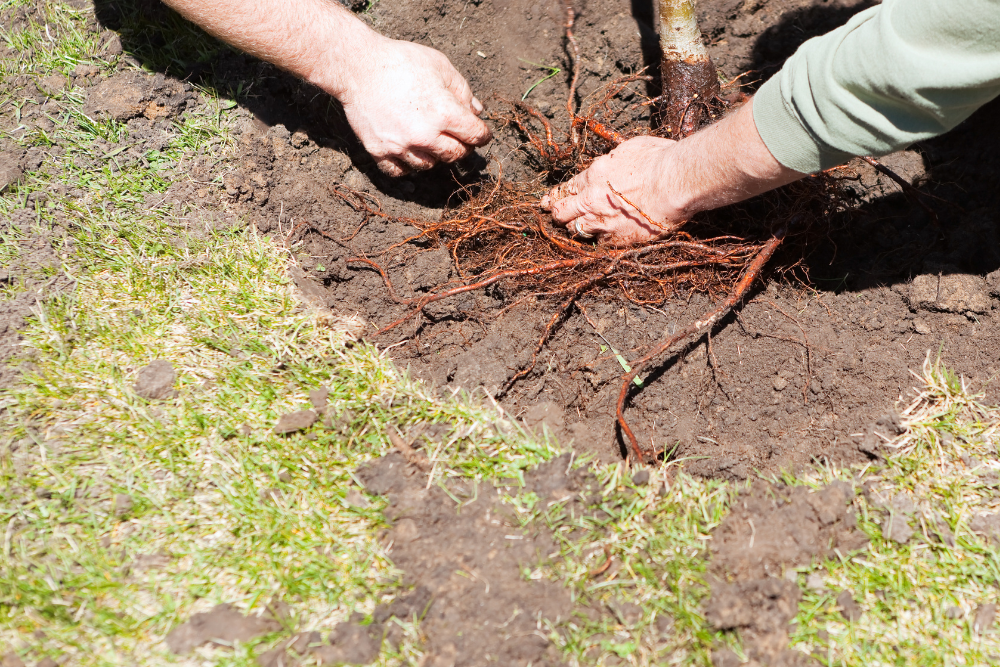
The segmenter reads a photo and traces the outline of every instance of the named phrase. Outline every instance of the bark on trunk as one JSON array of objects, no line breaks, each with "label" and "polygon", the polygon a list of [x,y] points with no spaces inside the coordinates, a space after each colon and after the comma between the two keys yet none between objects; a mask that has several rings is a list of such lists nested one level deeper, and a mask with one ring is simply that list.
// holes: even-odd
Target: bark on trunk
[{"label": "bark on trunk", "polygon": [[678,138],[688,135],[710,120],[709,110],[712,103],[719,93],[719,83],[715,67],[703,43],[701,33],[698,27],[693,0],[660,0],[660,39],[662,51],[661,69],[663,89],[663,102],[660,109],[663,125],[673,137]]}]

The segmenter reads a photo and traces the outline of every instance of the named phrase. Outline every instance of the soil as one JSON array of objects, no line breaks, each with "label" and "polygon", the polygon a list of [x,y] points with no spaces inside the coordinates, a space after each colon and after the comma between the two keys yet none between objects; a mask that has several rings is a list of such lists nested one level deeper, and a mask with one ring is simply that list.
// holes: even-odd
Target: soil
[{"label": "soil", "polygon": [[[801,261],[796,272],[771,276],[737,317],[728,317],[705,339],[651,369],[627,413],[641,440],[689,459],[685,470],[698,475],[736,479],[824,461],[854,465],[879,454],[863,444],[865,428],[907,393],[929,352],[996,399],[988,380],[997,373],[1000,332],[996,315],[1000,260],[997,227],[997,138],[990,121],[1000,107],[994,102],[947,136],[885,158],[886,163],[925,194],[906,197],[893,182],[858,161],[855,210],[828,234],[777,259],[777,265]],[[259,121],[246,126],[241,137],[242,165],[225,176],[230,202],[244,205],[259,228],[284,237],[293,231],[299,285],[338,312],[368,320],[367,336],[392,350],[393,358],[414,375],[443,388],[494,393],[527,362],[555,305],[550,302],[527,303],[500,314],[515,296],[500,288],[434,303],[421,316],[379,337],[373,332],[404,315],[408,308],[393,301],[374,269],[344,260],[355,255],[372,256],[416,234],[412,226],[367,217],[332,192],[334,183],[373,195],[391,217],[437,219],[462,184],[502,171],[504,178],[536,178],[538,171],[519,138],[502,126],[479,160],[393,181],[379,174],[337,117],[336,109],[308,91],[270,67],[233,55],[215,67],[232,82],[259,74],[258,97],[248,101]],[[608,343],[629,360],[711,308],[707,296],[693,292],[654,307],[639,307],[607,292],[582,299],[597,328],[573,309],[544,350],[535,371],[504,396],[500,405],[519,418],[544,405],[556,437],[607,462],[624,454],[613,419],[622,370]],[[532,89],[526,101],[561,122],[568,74],[557,1],[444,2],[378,3],[369,16],[380,31],[440,48],[449,56],[496,116],[546,74],[530,62],[560,66],[563,71]],[[772,71],[805,39],[837,25],[867,3],[768,0],[758,3],[705,1],[699,7],[713,56],[727,77],[752,68],[757,79]],[[650,13],[637,2],[581,3],[576,32],[583,54],[580,89],[583,97],[611,79],[649,64]],[[416,240],[388,253],[387,272],[401,298],[411,297],[456,276],[447,251]],[[731,216],[767,218],[768,210],[752,205]]]},{"label": "soil", "polygon": [[[402,454],[395,452],[360,470],[357,475],[369,492],[387,496],[389,503],[386,513],[393,525],[385,536],[394,564],[404,572],[403,583],[425,592],[429,604],[420,627],[427,637],[428,665],[454,664],[457,655],[461,664],[540,665],[563,664],[541,627],[567,621],[573,607],[569,591],[550,581],[525,579],[521,572],[535,567],[560,552],[550,532],[537,528],[522,529],[510,506],[501,503],[498,489],[492,485],[457,482],[448,485],[451,496],[435,484],[427,489],[427,473],[408,463]],[[532,472],[526,486],[542,498],[589,495],[597,491],[593,477],[576,471],[568,475],[569,457],[560,458]]]},{"label": "soil", "polygon": [[250,639],[282,629],[282,623],[271,615],[263,616],[245,616],[229,604],[220,604],[208,612],[193,615],[190,619],[174,628],[166,637],[166,643],[170,651],[177,654],[187,654],[199,646],[210,643],[223,646],[231,646],[234,641],[246,642]]},{"label": "soil", "polygon": [[[787,649],[789,624],[797,614],[801,594],[794,569],[836,555],[844,556],[867,545],[867,539],[857,527],[852,505],[856,493],[849,483],[837,482],[812,493],[806,487],[787,487],[758,480],[735,500],[731,512],[713,532],[710,546],[712,553],[710,569],[712,593],[705,607],[706,621],[716,630],[739,630],[750,665],[819,665],[800,652]],[[843,613],[858,616],[862,612],[849,591],[842,591],[837,599]],[[726,648],[714,652],[713,661],[717,666],[742,664],[735,654]]]},{"label": "soil", "polygon": [[[386,516],[391,526],[380,535],[402,576],[389,600],[378,605],[367,623],[361,613],[338,625],[326,638],[316,631],[301,632],[257,659],[265,667],[297,665],[306,657],[324,664],[369,664],[386,645],[397,649],[403,636],[402,624],[419,619],[426,666],[467,665],[555,666],[565,664],[549,637],[550,627],[564,633],[570,620],[581,615],[593,621],[614,615],[618,623],[634,624],[642,615],[638,605],[614,600],[602,605],[549,580],[524,577],[524,572],[542,566],[560,553],[551,528],[540,521],[522,525],[510,505],[501,501],[501,494],[519,491],[536,493],[542,506],[560,502],[566,516],[597,515],[602,500],[598,480],[586,469],[571,469],[573,457],[568,453],[526,472],[523,486],[513,479],[499,486],[454,479],[444,486],[427,483],[428,469],[409,461],[406,453],[420,452],[420,444],[415,442],[361,467],[355,474],[367,492],[387,498]],[[356,502],[365,502],[356,490]],[[175,630],[181,637],[190,631]]]}]

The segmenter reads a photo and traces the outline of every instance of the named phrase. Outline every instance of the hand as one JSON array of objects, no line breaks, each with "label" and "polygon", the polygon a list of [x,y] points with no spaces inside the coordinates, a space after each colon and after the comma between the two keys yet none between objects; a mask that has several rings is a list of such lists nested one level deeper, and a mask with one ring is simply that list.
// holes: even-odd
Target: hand
[{"label": "hand", "polygon": [[[663,175],[666,171],[670,152],[677,142],[654,137],[637,137],[623,143],[607,155],[597,158],[588,169],[553,189],[541,202],[542,207],[551,211],[554,222],[566,225],[571,231],[598,237],[601,242],[624,245],[651,240],[680,226],[687,219],[678,207],[672,205],[670,192],[665,189]],[[655,224],[651,224],[635,207],[613,192],[611,187],[641,209]]]},{"label": "hand", "polygon": [[378,36],[372,49],[360,56],[369,63],[365,66],[355,66],[347,77],[343,90],[338,96],[343,105],[348,121],[365,148],[375,159],[380,169],[389,175],[400,176],[412,170],[430,169],[438,162],[454,162],[468,155],[474,147],[486,144],[491,138],[490,129],[477,117],[483,110],[482,104],[474,97],[468,84],[444,55],[433,49],[416,44]]}]

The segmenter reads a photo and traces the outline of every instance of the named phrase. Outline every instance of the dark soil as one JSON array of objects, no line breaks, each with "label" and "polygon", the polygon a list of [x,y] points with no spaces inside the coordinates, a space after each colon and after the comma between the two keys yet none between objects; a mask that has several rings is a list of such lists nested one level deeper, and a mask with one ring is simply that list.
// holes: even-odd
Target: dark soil
[{"label": "dark soil", "polygon": [[[797,615],[800,592],[794,569],[838,554],[843,556],[866,545],[868,540],[857,527],[852,505],[855,494],[849,483],[837,482],[813,493],[804,487],[786,487],[758,481],[735,500],[731,512],[713,533],[711,545],[713,555],[710,572],[713,579],[711,596],[705,607],[706,621],[716,630],[739,630],[747,656],[753,665],[787,666],[820,664],[799,652],[787,649],[789,622]],[[736,655],[727,649],[721,649],[712,657],[716,666],[741,664]],[[837,601],[846,612],[855,616],[861,612],[849,591],[843,591]]]},{"label": "dark soil", "polygon": [[[836,231],[776,260],[787,265],[805,256],[798,270],[761,288],[739,316],[726,319],[713,333],[710,355],[705,339],[650,372],[627,413],[642,441],[693,459],[685,468],[695,474],[739,479],[822,460],[859,464],[871,456],[857,435],[907,393],[929,351],[979,387],[997,373],[1000,337],[995,312],[1000,259],[997,229],[997,136],[989,121],[1000,107],[993,103],[949,135],[887,158],[885,163],[939,201],[923,196],[938,220],[867,165],[857,163],[856,210]],[[436,220],[459,182],[474,182],[486,163],[471,162],[393,181],[378,174],[336,118],[313,107],[287,107],[288,79],[274,72],[250,102],[261,122],[247,127],[241,139],[244,162],[225,179],[230,200],[246,203],[260,229],[284,236],[304,221],[337,238],[349,238],[366,218],[331,192],[335,183],[375,195],[389,215]],[[519,418],[544,403],[559,438],[608,462],[622,456],[622,442],[614,426],[614,406],[622,370],[604,339],[630,359],[711,308],[709,299],[695,292],[654,307],[638,307],[609,292],[584,298],[598,331],[574,309],[541,354],[535,371],[503,398],[502,405]],[[377,5],[372,15],[377,26],[392,35],[435,46],[451,57],[495,115],[507,107],[494,96],[517,99],[545,73],[523,61],[557,64],[564,72],[534,88],[526,101],[562,120],[568,78],[557,2],[468,3],[448,1]],[[420,317],[376,338],[413,374],[437,385],[493,393],[526,364],[555,303],[528,303],[497,316],[514,295],[496,289],[431,304]],[[702,2],[703,24],[720,67],[730,77],[748,68],[769,73],[806,38],[836,26],[866,4],[772,0],[766,3]],[[325,302],[340,313],[360,315],[370,321],[369,335],[408,311],[391,299],[375,270],[343,261],[354,254],[371,256],[415,234],[413,227],[372,218],[351,241],[339,244],[301,227],[295,233],[297,263],[326,290]],[[583,52],[580,94],[651,61],[642,49],[650,15],[614,0],[582,4],[576,32]],[[399,248],[383,258],[396,289],[405,299],[456,276],[448,252],[418,242]],[[517,137],[506,129],[481,153],[502,163],[504,177],[535,177],[532,160]],[[244,63],[229,76],[249,76],[260,66]],[[751,206],[741,210],[765,219],[769,211]]]}]

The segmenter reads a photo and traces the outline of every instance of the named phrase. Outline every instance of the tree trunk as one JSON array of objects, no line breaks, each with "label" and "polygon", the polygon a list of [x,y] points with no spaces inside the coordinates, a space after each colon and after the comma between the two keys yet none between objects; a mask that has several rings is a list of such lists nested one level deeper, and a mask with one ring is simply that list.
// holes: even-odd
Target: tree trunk
[{"label": "tree trunk", "polygon": [[719,82],[715,67],[703,43],[701,31],[698,27],[693,0],[660,0],[660,40],[662,51],[661,69],[663,89],[663,102],[660,108],[662,124],[672,137],[680,138],[691,133],[710,120],[709,110],[719,91]]}]

